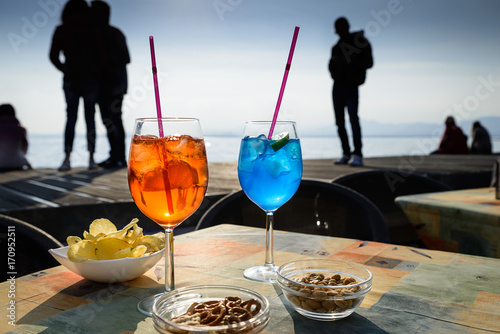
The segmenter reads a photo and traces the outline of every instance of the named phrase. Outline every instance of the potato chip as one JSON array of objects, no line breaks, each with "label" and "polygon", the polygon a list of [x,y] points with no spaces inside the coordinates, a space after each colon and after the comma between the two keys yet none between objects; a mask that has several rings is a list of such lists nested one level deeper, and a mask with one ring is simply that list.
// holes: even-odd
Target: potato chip
[{"label": "potato chip", "polygon": [[164,240],[159,237],[155,235],[145,235],[139,238],[138,238],[134,244],[134,246],[145,245],[147,248],[147,252],[149,253],[156,252],[160,250],[164,247]]},{"label": "potato chip", "polygon": [[97,237],[93,235],[86,231],[84,231],[83,234],[84,239],[87,240],[94,240],[94,242],[97,238]]},{"label": "potato chip", "polygon": [[123,249],[113,254],[113,258],[116,259],[130,257],[139,257],[143,256],[146,252],[147,251],[147,247],[143,245],[139,245],[139,246],[132,248],[131,247]]},{"label": "potato chip", "polygon": [[68,253],[68,257],[71,261],[78,262],[82,262],[88,260],[106,260],[123,258],[128,257],[140,257],[164,249],[165,237],[163,233],[159,233],[155,235],[143,235],[143,229],[137,225],[138,219],[135,218],[121,230],[117,230],[115,225],[107,219],[102,218],[96,219],[89,225],[89,231],[83,231],[83,240],[77,236],[69,236],[66,240],[69,246]]},{"label": "potato chip", "polygon": [[133,244],[136,240],[137,239],[143,236],[143,229],[138,226],[139,225],[134,225],[133,229],[132,231],[128,231],[126,236],[125,239],[125,240],[131,244]]},{"label": "potato chip", "polygon": [[132,228],[136,225],[137,225],[137,224],[139,220],[136,218],[135,218],[131,220],[131,222],[124,227],[123,230],[128,230]]},{"label": "potato chip", "polygon": [[69,247],[67,255],[68,259],[74,262],[83,262],[89,260],[95,259],[96,251],[95,246],[93,242],[89,240],[83,240]]},{"label": "potato chip", "polygon": [[70,236],[68,237],[67,237],[66,241],[70,247],[75,244],[83,240],[80,237],[76,236]]},{"label": "potato chip", "polygon": [[129,257],[134,257],[132,254],[132,248],[130,247],[126,248],[125,248],[121,250],[120,250],[113,254],[113,259],[117,259]]},{"label": "potato chip", "polygon": [[98,240],[97,241],[95,247],[95,254],[97,260],[107,260],[114,259],[114,254],[119,251],[131,247],[126,241],[114,238],[103,238]]},{"label": "potato chip", "polygon": [[89,233],[93,235],[93,236],[97,236],[101,234],[105,235],[117,231],[116,227],[112,222],[107,219],[103,218],[99,219],[96,219],[90,224],[89,229]]},{"label": "potato chip", "polygon": [[[138,227],[137,223],[138,219],[134,218],[131,223],[127,224],[123,229],[104,235],[99,236],[98,239],[105,238],[114,238],[124,240],[130,243],[131,244],[133,244],[138,237],[142,236],[142,228]],[[130,229],[133,228],[132,232]]]},{"label": "potato chip", "polygon": [[102,235],[96,238],[99,240],[99,239],[108,238],[113,238],[123,240],[126,238],[126,235],[128,231],[124,230],[120,230],[106,235]]},{"label": "potato chip", "polygon": [[139,257],[143,256],[146,252],[147,251],[147,247],[144,245],[140,245],[135,247],[132,249],[132,257]]}]

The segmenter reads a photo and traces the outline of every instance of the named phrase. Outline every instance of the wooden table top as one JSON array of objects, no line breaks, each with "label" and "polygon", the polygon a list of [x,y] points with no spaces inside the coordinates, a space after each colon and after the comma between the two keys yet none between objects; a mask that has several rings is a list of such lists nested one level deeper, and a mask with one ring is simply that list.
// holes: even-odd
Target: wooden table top
[{"label": "wooden table top", "polygon": [[[448,252],[425,250],[374,242],[274,231],[275,261],[278,265],[291,260],[312,258],[339,259],[361,264],[373,273],[373,287],[355,313],[345,319],[333,322],[314,321],[301,316],[290,307],[277,285],[250,281],[241,275],[245,268],[264,262],[265,242],[265,230],[231,225],[219,225],[210,228],[180,235],[175,238],[175,255],[176,287],[204,284],[225,284],[241,286],[260,292],[269,299],[271,306],[271,320],[263,333],[417,333],[475,333],[500,332],[500,260]],[[4,311],[15,301],[15,327],[8,324],[9,318],[4,315],[0,325],[0,330],[15,333],[156,333],[151,319],[136,311],[137,300],[163,290],[163,264],[161,260],[155,267],[136,280],[119,284],[99,284],[84,279],[61,266],[15,279],[14,286],[8,281],[0,284],[1,306]],[[9,295],[14,289],[15,298]]]},{"label": "wooden table top", "polygon": [[495,188],[477,188],[415,195],[399,196],[395,201],[400,205],[422,240],[428,248],[438,250],[464,253],[475,255],[500,258],[500,200],[495,199]]},{"label": "wooden table top", "polygon": [[480,214],[496,216],[500,216],[500,200],[495,198],[495,187],[490,187],[488,188],[481,188],[457,190],[424,194],[408,195],[396,198],[396,202],[403,204],[417,204],[431,208],[457,209],[466,210]]}]

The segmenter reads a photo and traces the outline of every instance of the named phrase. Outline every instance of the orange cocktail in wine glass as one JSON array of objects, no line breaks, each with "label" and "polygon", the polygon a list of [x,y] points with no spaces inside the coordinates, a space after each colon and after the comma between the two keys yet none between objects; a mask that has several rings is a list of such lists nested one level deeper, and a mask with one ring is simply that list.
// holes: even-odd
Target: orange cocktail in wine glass
[{"label": "orange cocktail in wine glass", "polygon": [[[173,249],[173,229],[180,224],[197,210],[204,198],[208,182],[208,170],[205,146],[199,120],[190,118],[144,118],[136,120],[134,132],[130,147],[128,171],[128,181],[131,194],[137,206],[142,212],[156,223],[165,229],[165,291],[172,291],[175,287],[174,278]],[[141,300],[138,305],[139,310],[146,314],[151,314],[151,308],[157,295]],[[162,131],[164,136],[159,136]]]}]

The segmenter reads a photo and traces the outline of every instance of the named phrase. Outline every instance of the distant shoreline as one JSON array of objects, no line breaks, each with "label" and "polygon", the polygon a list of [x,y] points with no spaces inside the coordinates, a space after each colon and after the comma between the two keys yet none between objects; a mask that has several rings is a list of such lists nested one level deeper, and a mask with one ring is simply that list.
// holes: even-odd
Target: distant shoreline
[{"label": "distant shoreline", "polygon": [[[438,147],[439,139],[428,136],[363,136],[363,156],[368,157],[412,156],[427,155]],[[34,168],[58,168],[63,161],[63,138],[62,134],[41,135],[29,134],[28,160]],[[301,136],[301,142],[303,159],[335,159],[341,156],[341,147],[337,136],[307,136]],[[215,136],[205,135],[208,162],[237,162],[241,136]],[[88,163],[88,155],[85,135],[77,133],[71,160],[72,167],[86,167]],[[98,134],[97,139],[95,157],[97,162],[103,161],[108,158],[109,146],[105,134]],[[500,152],[500,136],[493,136],[493,152]],[[126,148],[128,153],[129,134],[126,140]]]},{"label": "distant shoreline", "polygon": [[[410,123],[402,123],[394,124],[362,119],[361,122],[363,137],[428,137],[435,136],[440,137],[445,129],[444,123],[424,123],[420,122]],[[317,127],[313,129],[305,127],[303,128],[299,127],[299,135],[302,137],[337,137],[336,126],[328,119],[325,123],[321,123]],[[483,117],[478,119],[489,132],[492,137],[500,137],[500,117],[492,116],[490,117]],[[227,128],[215,129],[211,128],[203,131],[205,136],[214,137],[237,137],[241,135],[240,131],[228,130]],[[476,119],[456,121],[458,125],[467,136],[470,137],[470,131],[473,123]],[[34,135],[56,135],[62,137],[62,133],[38,134],[28,130],[28,132]],[[348,133],[350,131],[349,126],[347,126]],[[80,136],[85,133],[79,133]]]}]

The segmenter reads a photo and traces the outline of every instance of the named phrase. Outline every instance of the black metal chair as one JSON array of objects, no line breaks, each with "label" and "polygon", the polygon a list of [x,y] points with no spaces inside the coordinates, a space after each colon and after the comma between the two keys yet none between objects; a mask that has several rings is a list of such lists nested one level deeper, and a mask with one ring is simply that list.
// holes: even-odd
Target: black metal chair
[{"label": "black metal chair", "polygon": [[418,174],[402,174],[395,171],[376,170],[372,171],[365,171],[346,175],[332,180],[332,183],[341,185],[349,188],[361,194],[371,201],[382,213],[389,227],[389,231],[391,236],[391,243],[408,244],[424,247],[414,229],[401,208],[394,201],[396,197],[406,195],[436,192],[453,190],[451,187],[437,180]]},{"label": "black metal chair", "polygon": [[[294,232],[341,237],[365,240],[385,242],[389,241],[388,233],[385,221],[379,210],[368,200],[363,196],[354,191],[342,186],[326,182],[310,180],[302,180],[297,192],[291,199],[275,212],[275,229]],[[224,197],[207,210],[198,223],[196,230],[219,224],[232,224],[256,227],[265,227],[265,213],[240,190]]]},{"label": "black metal chair", "polygon": [[12,266],[2,272],[2,282],[12,275],[7,273],[14,272],[13,276],[18,277],[55,266],[59,264],[47,251],[50,249],[64,246],[58,240],[39,228],[21,220],[0,214],[0,225],[2,229],[0,236],[0,244],[4,255],[9,254],[9,258],[11,258],[16,262],[11,262]]}]

